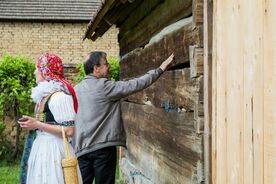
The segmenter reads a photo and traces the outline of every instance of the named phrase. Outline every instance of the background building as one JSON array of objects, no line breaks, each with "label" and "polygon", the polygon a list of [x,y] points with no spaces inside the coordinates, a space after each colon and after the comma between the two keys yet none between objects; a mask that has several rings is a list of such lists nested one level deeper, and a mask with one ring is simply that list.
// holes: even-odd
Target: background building
[{"label": "background building", "polygon": [[109,55],[118,56],[117,29],[113,27],[105,36],[93,43],[93,42],[89,40],[83,41],[82,36],[87,24],[96,12],[100,4],[100,0],[70,0],[66,1],[62,0],[53,0],[43,1],[31,0],[27,1],[19,0],[14,1],[2,0],[0,3],[0,36],[1,40],[0,45],[0,57],[6,52],[12,54],[16,54],[20,53],[35,59],[43,53],[48,51],[60,55],[65,64],[79,63],[83,62],[87,54],[93,50],[105,50]]}]

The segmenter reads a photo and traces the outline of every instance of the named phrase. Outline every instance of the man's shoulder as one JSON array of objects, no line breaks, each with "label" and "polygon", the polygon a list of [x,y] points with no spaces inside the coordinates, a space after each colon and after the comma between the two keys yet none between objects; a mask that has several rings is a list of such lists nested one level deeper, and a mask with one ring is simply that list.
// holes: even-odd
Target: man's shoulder
[{"label": "man's shoulder", "polygon": [[85,78],[77,84],[75,85],[74,89],[76,90],[86,88],[93,88],[103,86],[110,81],[109,79],[105,78]]}]

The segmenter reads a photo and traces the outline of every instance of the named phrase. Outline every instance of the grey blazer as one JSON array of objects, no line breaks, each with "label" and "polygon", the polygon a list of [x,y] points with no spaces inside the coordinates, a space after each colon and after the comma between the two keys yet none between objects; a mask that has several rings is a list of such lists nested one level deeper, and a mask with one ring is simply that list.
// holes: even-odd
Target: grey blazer
[{"label": "grey blazer", "polygon": [[78,157],[90,152],[109,146],[126,146],[126,136],[121,116],[120,99],[146,88],[156,81],[162,73],[162,69],[158,68],[154,70],[151,70],[141,77],[126,81],[119,81],[117,82],[111,81],[105,78],[97,78],[92,75],[87,75],[75,88],[79,106],[77,116],[76,114],[75,127],[74,148]]}]

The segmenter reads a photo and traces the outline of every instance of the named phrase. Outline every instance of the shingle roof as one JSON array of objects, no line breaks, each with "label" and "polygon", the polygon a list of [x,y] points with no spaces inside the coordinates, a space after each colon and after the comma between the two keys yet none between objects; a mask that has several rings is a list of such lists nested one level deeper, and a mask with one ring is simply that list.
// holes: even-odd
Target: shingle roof
[{"label": "shingle roof", "polygon": [[14,1],[8,0],[0,0],[0,20],[41,20],[64,21],[77,21],[75,20],[85,21],[90,20],[93,15],[101,4],[101,0],[43,0],[12,0]]}]

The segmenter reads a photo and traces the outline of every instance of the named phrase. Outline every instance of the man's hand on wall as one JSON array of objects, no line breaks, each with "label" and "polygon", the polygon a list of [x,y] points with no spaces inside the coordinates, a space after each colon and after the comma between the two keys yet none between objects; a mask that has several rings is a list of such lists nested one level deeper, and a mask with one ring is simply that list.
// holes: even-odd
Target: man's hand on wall
[{"label": "man's hand on wall", "polygon": [[164,72],[172,62],[174,58],[174,53],[172,53],[160,66],[160,67]]}]

